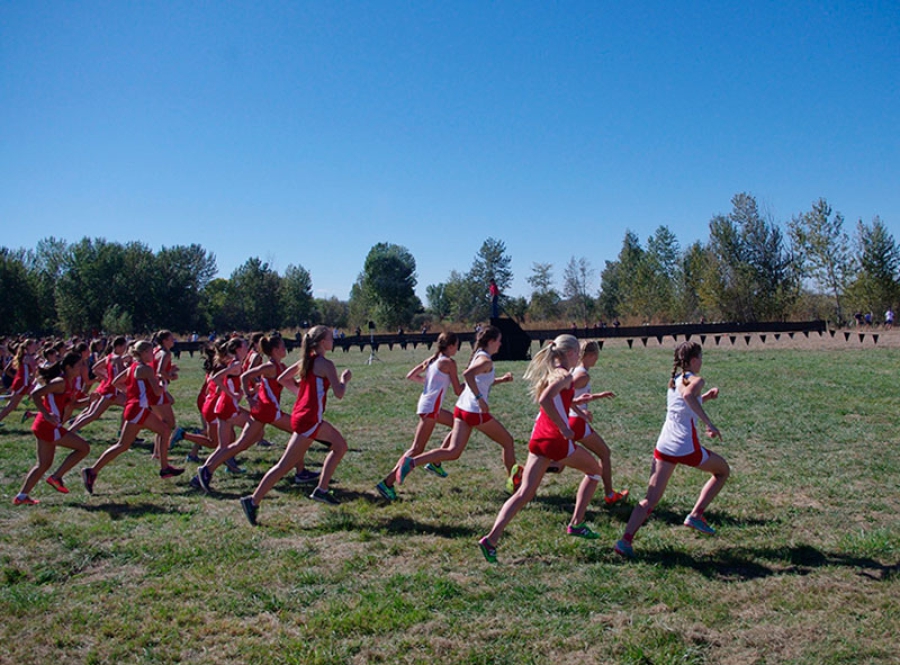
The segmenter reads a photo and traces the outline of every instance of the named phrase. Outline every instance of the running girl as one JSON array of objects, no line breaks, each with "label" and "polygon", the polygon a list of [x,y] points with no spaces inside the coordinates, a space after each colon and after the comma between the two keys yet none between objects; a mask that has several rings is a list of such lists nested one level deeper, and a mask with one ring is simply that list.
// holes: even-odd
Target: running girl
[{"label": "running girl", "polygon": [[[157,398],[156,402],[151,404],[151,411],[168,426],[170,434],[174,433],[175,427],[175,417],[173,407],[174,399],[168,391],[168,384],[178,378],[178,367],[172,363],[172,357],[171,350],[175,343],[175,338],[169,330],[161,330],[154,336],[157,345],[153,353],[152,367],[157,375],[161,391]],[[169,437],[163,438],[158,433],[155,438],[153,457],[161,457],[161,448],[171,449],[172,444]]]},{"label": "running girl", "polygon": [[291,417],[292,435],[279,462],[268,471],[252,495],[241,498],[240,502],[248,521],[254,526],[257,522],[257,514],[259,503],[281,478],[299,462],[304,460],[305,454],[314,439],[329,442],[331,449],[325,459],[317,486],[310,495],[311,499],[333,505],[340,504],[327,488],[335,469],[347,450],[347,443],[339,431],[324,418],[327,393],[330,386],[336,398],[341,399],[352,376],[349,369],[344,369],[339,378],[334,363],[324,356],[333,348],[333,333],[329,327],[320,325],[308,330],[302,340],[299,361],[284,371],[279,377],[279,381],[286,386],[296,386],[298,394]]},{"label": "running girl", "polygon": [[93,394],[93,400],[90,406],[77,417],[70,427],[70,431],[74,432],[99,418],[113,404],[124,407],[125,403],[125,395],[114,387],[114,379],[125,369],[127,341],[125,337],[119,336],[112,341],[112,351],[104,358],[98,360],[94,365],[93,373],[102,379]]},{"label": "running girl", "polygon": [[27,474],[21,489],[12,502],[16,505],[40,503],[28,495],[53,463],[57,446],[73,449],[55,472],[47,478],[47,483],[60,493],[68,494],[69,490],[63,483],[63,476],[89,454],[90,446],[86,441],[63,427],[66,411],[75,394],[75,381],[82,368],[82,357],[80,353],[70,352],[65,355],[62,361],[38,370],[38,384],[31,394],[38,412],[32,427],[37,443],[37,462]]},{"label": "running girl", "polygon": [[[171,433],[169,425],[151,411],[151,405],[157,403],[164,391],[152,366],[154,349],[151,343],[144,340],[136,343],[131,351],[135,361],[113,381],[116,386],[124,385],[126,397],[123,426],[118,442],[107,449],[93,466],[82,469],[82,478],[85,488],[89,494],[93,494],[94,486],[99,473],[105,466],[130,448],[141,429],[147,428],[161,437],[163,441],[168,441]],[[160,469],[159,477],[168,478],[180,475],[185,470],[169,466],[168,461],[168,448],[164,445],[159,448]]]},{"label": "running girl", "polygon": [[488,563],[497,563],[496,546],[505,528],[522,507],[530,502],[551,463],[556,462],[581,470],[585,476],[577,491],[575,509],[566,530],[569,535],[595,540],[599,535],[584,523],[586,509],[597,488],[601,470],[597,460],[585,449],[572,443],[574,433],[569,425],[568,412],[573,403],[589,401],[590,396],[575,397],[574,381],[570,371],[578,362],[580,349],[578,341],[573,335],[560,335],[539,351],[529,364],[525,377],[531,384],[531,393],[540,408],[529,442],[529,451],[521,486],[503,505],[490,532],[478,542],[481,550]]},{"label": "running girl", "polygon": [[463,374],[465,386],[456,403],[453,426],[449,443],[446,447],[429,451],[415,456],[403,455],[397,464],[396,483],[401,484],[411,471],[418,466],[458,459],[466,447],[474,427],[503,447],[503,462],[508,474],[507,488],[512,494],[520,483],[522,470],[516,462],[513,438],[500,422],[493,418],[489,411],[488,396],[492,385],[513,381],[511,372],[496,379],[492,356],[499,351],[503,336],[498,328],[488,325],[480,331],[476,339],[474,352],[467,368]]},{"label": "running girl", "polygon": [[[459,396],[463,389],[458,377],[457,365],[453,358],[458,350],[458,338],[453,332],[444,332],[439,335],[434,355],[414,367],[407,375],[407,379],[423,383],[423,391],[418,401],[417,410],[419,420],[411,448],[405,453],[405,457],[413,457],[422,453],[437,423],[453,428],[453,414],[442,407],[443,398],[447,388],[452,386],[455,395]],[[390,501],[397,498],[394,486],[397,471],[396,467],[375,487],[381,496]],[[442,478],[448,475],[442,467],[441,462],[426,464],[426,470]],[[444,440],[444,444],[449,444],[450,434]]]},{"label": "running girl", "polygon": [[592,400],[616,397],[611,390],[592,394],[589,371],[596,363],[599,358],[599,346],[596,341],[590,340],[581,344],[581,359],[577,367],[572,371],[576,402],[569,411],[569,424],[574,433],[574,440],[595,454],[600,460],[602,472],[602,481],[604,488],[604,500],[607,505],[613,505],[628,496],[628,490],[620,491],[613,490],[610,451],[604,440],[592,427],[593,417],[586,404]]},{"label": "running girl", "polygon": [[[0,423],[11,413],[16,409],[26,395],[30,393],[34,379],[36,364],[34,355],[38,348],[38,340],[29,338],[20,342],[17,348],[11,365],[15,370],[15,376],[10,388],[9,404],[0,412]],[[30,413],[26,411],[26,416]]]},{"label": "running girl", "polygon": [[707,437],[721,439],[721,435],[703,408],[702,402],[718,398],[719,388],[712,388],[703,394],[704,381],[699,374],[702,364],[702,348],[697,342],[685,341],[675,349],[673,369],[667,392],[667,415],[655,448],[647,496],[636,505],[626,526],[624,536],[615,544],[614,551],[623,556],[634,557],[632,541],[639,528],[643,525],[653,508],[658,504],[677,465],[682,464],[708,472],[711,476],[703,488],[694,507],[684,521],[684,525],[708,535],[714,535],[715,531],[705,520],[704,511],[723,487],[731,471],[725,459],[700,445],[697,429],[697,419],[705,423]]},{"label": "running girl", "polygon": [[[284,359],[287,353],[284,341],[278,333],[257,340],[262,353],[270,359],[241,374],[240,380],[251,407],[249,421],[244,427],[237,440],[229,445],[221,445],[197,471],[197,482],[205,492],[210,492],[212,476],[218,467],[261,440],[264,434],[266,425],[270,424],[286,432],[292,432],[290,416],[280,409],[280,397],[284,387],[277,379],[285,370]],[[305,471],[302,466],[298,466],[295,476],[295,483],[317,481],[319,474]]]},{"label": "running girl", "polygon": [[216,417],[217,445],[218,449],[229,446],[234,440],[234,426],[245,426],[249,420],[249,412],[240,406],[240,400],[242,395],[240,378],[242,373],[243,364],[248,352],[248,346],[245,340],[241,338],[233,338],[225,346],[226,353],[233,359],[226,366],[213,374],[210,381],[215,387],[218,396],[213,411]]}]

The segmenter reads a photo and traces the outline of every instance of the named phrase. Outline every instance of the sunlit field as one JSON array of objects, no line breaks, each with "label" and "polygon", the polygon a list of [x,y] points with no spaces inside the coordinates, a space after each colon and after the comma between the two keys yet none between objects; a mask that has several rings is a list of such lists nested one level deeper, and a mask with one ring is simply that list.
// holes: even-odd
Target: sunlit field
[{"label": "sunlit field", "polygon": [[[900,624],[900,500],[898,344],[834,340],[819,345],[770,340],[705,345],[703,374],[722,394],[707,408],[724,437],[710,446],[730,462],[733,476],[706,515],[719,535],[707,538],[681,526],[706,476],[697,470],[678,468],[662,502],[635,540],[636,560],[622,560],[612,550],[636,501],[646,489],[652,451],[663,417],[673,344],[606,344],[592,373],[594,390],[613,390],[617,398],[593,403],[596,427],[612,448],[615,487],[631,489],[629,504],[609,508],[595,499],[587,521],[603,537],[592,542],[565,534],[580,476],[572,470],[546,477],[534,502],[514,519],[498,549],[499,564],[487,564],[477,546],[506,497],[500,447],[476,432],[445,480],[416,469],[399,489],[400,500],[388,505],[373,489],[413,439],[418,385],[402,378],[429,350],[381,348],[370,366],[368,348],[331,354],[339,370],[350,367],[354,374],[344,400],[329,398],[327,418],[341,430],[351,445],[332,486],[341,506],[325,506],[306,498],[311,489],[283,480],[261,505],[258,528],[247,524],[237,499],[251,491],[282,450],[288,435],[269,429],[270,447],[254,447],[241,456],[244,476],[217,471],[214,492],[206,496],[188,485],[195,463],[180,478],[160,480],[149,443],[137,445],[104,470],[91,497],[84,492],[77,469],[66,480],[73,492],[62,496],[41,480],[33,495],[41,505],[14,507],[11,501],[35,458],[33,438],[18,409],[0,428],[0,663],[634,663],[896,663]],[[523,362],[500,362],[498,372],[513,371],[516,381],[493,388],[491,410],[514,436],[522,463],[536,408],[527,398]],[[194,400],[202,378],[199,356],[180,360],[181,378],[172,386],[180,425],[199,427]],[[82,431],[92,445],[91,462],[115,439],[119,409]],[[314,444],[306,461],[318,469],[326,450]],[[176,446],[172,462],[182,465],[188,444]],[[457,357],[462,368],[470,353],[466,346]]]}]

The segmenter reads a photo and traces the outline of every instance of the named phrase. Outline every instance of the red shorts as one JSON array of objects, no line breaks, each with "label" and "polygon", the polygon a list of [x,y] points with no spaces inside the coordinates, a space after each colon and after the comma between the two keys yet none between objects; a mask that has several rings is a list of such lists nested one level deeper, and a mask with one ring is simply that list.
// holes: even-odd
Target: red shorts
[{"label": "red shorts", "polygon": [[432,419],[437,420],[438,415],[442,408],[442,404],[436,404],[434,408],[431,412],[422,413],[418,413],[419,417],[424,420],[429,418]]},{"label": "red shorts", "polygon": [[292,431],[307,438],[314,438],[323,421],[322,421],[315,412],[310,414],[292,414],[291,419],[291,425]]},{"label": "red shorts", "polygon": [[477,427],[485,424],[493,420],[492,414],[477,413],[465,411],[455,406],[453,414],[454,418],[461,420],[471,427]]},{"label": "red shorts", "polygon": [[588,422],[584,419],[578,416],[570,416],[568,421],[569,427],[574,433],[573,440],[579,441],[587,437],[593,433],[593,431]]},{"label": "red shorts", "polygon": [[693,451],[691,454],[683,456],[674,456],[666,454],[654,449],[654,458],[663,461],[675,464],[680,464],[692,467],[697,467],[706,461],[709,457],[709,451],[700,445],[699,448]]},{"label": "red shorts", "polygon": [[529,452],[536,455],[548,458],[554,461],[558,461],[567,457],[573,453],[575,449],[574,444],[570,440],[560,437],[549,439],[531,439],[528,444]]},{"label": "red shorts", "polygon": [[259,401],[256,406],[251,409],[251,415],[254,420],[267,424],[273,423],[280,418],[285,415],[283,411],[274,404],[267,402],[263,403]]},{"label": "red shorts", "polygon": [[47,420],[39,413],[32,424],[31,429],[35,436],[42,441],[52,443],[59,440],[68,434],[68,430],[58,424],[54,424]]},{"label": "red shorts", "polygon": [[26,389],[29,387],[21,384],[17,387],[15,381],[10,388],[10,396],[16,396],[24,394],[27,394],[28,390]]},{"label": "red shorts", "polygon": [[125,405],[123,417],[127,423],[143,425],[149,416],[151,412],[149,407],[144,407],[136,402],[130,402]]},{"label": "red shorts", "polygon": [[224,398],[216,402],[214,411],[215,417],[222,421],[226,421],[234,417],[238,413],[238,409],[229,395]]},{"label": "red shorts", "polygon": [[154,405],[170,405],[174,404],[174,398],[169,394],[167,390],[163,390],[163,392],[159,396],[157,400]]}]

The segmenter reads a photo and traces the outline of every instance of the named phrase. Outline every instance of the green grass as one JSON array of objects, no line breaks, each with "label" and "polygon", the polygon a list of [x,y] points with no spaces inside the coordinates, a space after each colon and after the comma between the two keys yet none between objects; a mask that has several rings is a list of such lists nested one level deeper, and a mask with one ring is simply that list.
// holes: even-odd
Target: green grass
[{"label": "green grass", "polygon": [[[499,547],[500,564],[486,565],[476,545],[506,498],[499,447],[476,433],[445,481],[415,471],[399,490],[402,500],[387,506],[373,488],[411,441],[418,386],[402,378],[428,351],[379,349],[381,362],[367,366],[368,352],[333,353],[336,365],[354,370],[345,400],[329,400],[328,418],[343,432],[351,448],[338,469],[334,490],[343,503],[335,509],[312,502],[285,480],[262,502],[259,528],[247,526],[236,498],[248,494],[280,453],[287,435],[269,430],[275,448],[254,448],[243,455],[247,475],[216,474],[216,493],[205,496],[188,488],[188,476],[160,481],[147,445],[137,446],[103,471],[93,498],[84,495],[76,472],[67,479],[73,493],[59,496],[42,481],[35,490],[40,506],[16,508],[10,504],[34,458],[33,436],[14,413],[0,430],[0,662],[7,663],[429,663],[865,663],[898,662],[895,637],[900,631],[900,508],[896,378],[900,351],[884,347],[825,351],[707,346],[703,373],[722,393],[708,408],[725,439],[713,446],[732,464],[732,477],[707,514],[720,535],[707,540],[679,526],[705,479],[698,470],[678,469],[661,503],[635,541],[638,559],[622,562],[611,550],[631,512],[629,505],[609,509],[595,500],[587,519],[603,538],[589,543],[564,535],[579,477],[572,471],[546,478],[535,501],[516,517]],[[614,390],[618,398],[595,403],[595,425],[613,449],[614,482],[639,498],[646,488],[651,453],[664,413],[664,388],[671,366],[671,351],[650,344],[647,348],[606,347],[592,373],[594,389]],[[518,381],[494,388],[492,410],[514,435],[521,460],[535,413],[521,378],[526,363],[498,363],[498,372],[513,371]],[[200,422],[192,404],[200,379],[199,359],[184,357],[175,391],[179,421],[193,427]],[[94,460],[116,435],[116,409],[84,430]],[[314,445],[307,460],[313,469],[321,463],[325,451]]]}]

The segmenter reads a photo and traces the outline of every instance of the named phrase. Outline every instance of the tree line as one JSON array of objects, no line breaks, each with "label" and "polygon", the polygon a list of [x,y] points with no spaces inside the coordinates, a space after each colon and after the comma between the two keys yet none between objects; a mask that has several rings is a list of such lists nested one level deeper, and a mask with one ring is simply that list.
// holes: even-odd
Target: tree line
[{"label": "tree line", "polygon": [[[300,265],[289,265],[282,274],[254,256],[225,278],[217,277],[216,256],[198,245],[164,247],[156,253],[141,242],[122,243],[86,238],[74,243],[50,237],[29,249],[0,248],[0,329],[6,334],[24,332],[135,332],[166,328],[181,332],[216,330],[291,329],[319,323],[341,327],[416,328],[434,323],[468,325],[490,317],[487,285],[492,278],[504,294],[513,282],[512,261],[502,240],[486,238],[467,271],[452,270],[444,282],[427,286],[425,305],[416,294],[416,261],[406,247],[378,242],[369,252],[347,300],[313,298],[311,274]],[[711,218],[708,238],[682,248],[676,236],[663,224],[643,243],[635,233],[626,231],[617,259],[607,261],[598,276],[588,257],[571,257],[558,285],[553,264],[533,262],[527,281],[532,290],[529,297],[501,295],[503,310],[520,321],[592,325],[598,322],[661,323],[707,320],[743,322],[819,318],[843,325],[855,312],[874,312],[879,316],[900,300],[900,248],[881,220],[858,221],[852,233],[824,199],[782,225],[761,213],[755,197],[743,193],[733,196],[731,212]]]}]

